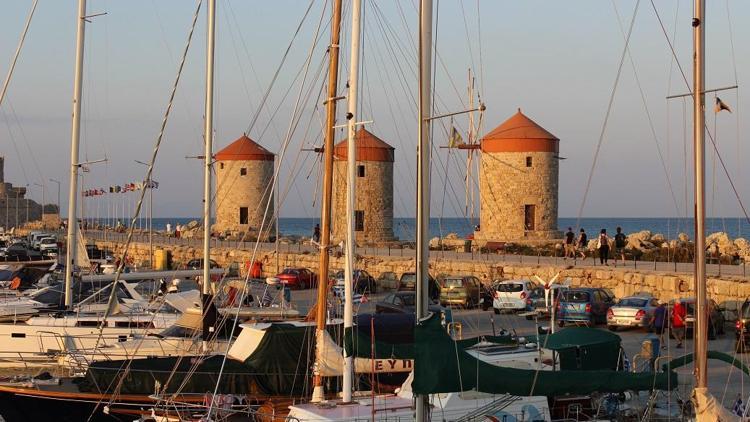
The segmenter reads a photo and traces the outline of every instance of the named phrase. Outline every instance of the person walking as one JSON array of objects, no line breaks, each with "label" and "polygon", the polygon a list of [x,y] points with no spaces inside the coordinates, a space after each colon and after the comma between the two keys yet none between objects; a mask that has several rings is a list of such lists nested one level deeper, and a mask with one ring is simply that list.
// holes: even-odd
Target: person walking
[{"label": "person walking", "polygon": [[321,231],[319,224],[316,224],[314,228],[313,237],[313,241],[316,243],[320,243]]},{"label": "person walking", "polygon": [[565,233],[564,256],[564,261],[569,257],[574,260],[575,256],[575,235],[573,231],[572,232],[572,227],[568,227],[568,231]]},{"label": "person walking", "polygon": [[622,228],[618,226],[616,229],[616,233],[614,239],[614,243],[615,249],[613,255],[614,260],[616,265],[618,257],[619,256],[622,261],[625,262],[625,257],[624,252],[626,244],[626,239],[627,239],[626,235],[622,232]]},{"label": "person walking", "polygon": [[599,236],[597,242],[597,247],[599,252],[600,264],[608,266],[609,253],[610,249],[610,238],[607,236],[606,229],[602,228]]},{"label": "person walking", "polygon": [[686,308],[681,302],[679,298],[675,300],[674,305],[672,311],[672,332],[674,336],[678,343],[676,348],[683,348],[682,343],[685,337],[685,330]]},{"label": "person walking", "polygon": [[577,246],[581,255],[582,260],[586,260],[586,250],[588,246],[588,242],[587,235],[584,229],[582,228],[581,227],[577,242]]},{"label": "person walking", "polygon": [[664,345],[663,336],[664,330],[666,326],[667,316],[667,311],[665,303],[661,302],[658,306],[654,311],[654,315],[651,321],[651,327],[655,333],[659,336],[659,341],[663,348],[667,347]]}]

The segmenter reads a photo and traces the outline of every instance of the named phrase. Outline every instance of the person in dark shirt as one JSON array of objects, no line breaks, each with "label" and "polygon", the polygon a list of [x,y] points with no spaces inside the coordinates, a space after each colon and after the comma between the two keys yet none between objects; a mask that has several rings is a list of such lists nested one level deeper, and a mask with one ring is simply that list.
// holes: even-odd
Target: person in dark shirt
[{"label": "person in dark shirt", "polygon": [[587,234],[586,234],[584,229],[582,228],[581,228],[577,243],[577,246],[581,255],[582,260],[586,260],[586,250],[588,246]]},{"label": "person in dark shirt", "polygon": [[313,236],[313,240],[315,243],[319,243],[320,242],[321,232],[319,224],[316,224],[314,228]]},{"label": "person in dark shirt", "polygon": [[613,256],[616,263],[618,255],[624,263],[625,259],[624,251],[625,249],[627,236],[623,233],[621,227],[616,227],[616,233],[614,237],[615,248]]},{"label": "person in dark shirt", "polygon": [[573,231],[572,232],[572,227],[568,227],[568,231],[565,234],[564,254],[564,259],[571,258],[575,258],[575,235]]},{"label": "person in dark shirt", "polygon": [[654,315],[651,321],[651,326],[654,332],[659,335],[660,342],[663,346],[663,334],[666,326],[667,316],[667,311],[665,303],[660,303],[654,312]]}]

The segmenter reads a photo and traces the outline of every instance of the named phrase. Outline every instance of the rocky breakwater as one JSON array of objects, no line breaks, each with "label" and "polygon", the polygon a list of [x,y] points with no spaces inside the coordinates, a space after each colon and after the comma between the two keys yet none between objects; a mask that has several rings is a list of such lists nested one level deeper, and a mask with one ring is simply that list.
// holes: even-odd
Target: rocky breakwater
[{"label": "rocky breakwater", "polygon": [[[665,301],[680,297],[692,297],[694,285],[692,274],[628,268],[513,264],[503,262],[436,258],[430,259],[430,271],[433,276],[446,275],[475,275],[486,284],[498,280],[531,279],[536,275],[547,281],[560,272],[559,281],[569,280],[572,287],[601,287],[611,289],[618,298],[644,291],[653,294],[661,300]],[[708,279],[708,292],[710,297],[728,310],[727,318],[733,318],[735,310],[746,298],[750,298],[750,278],[738,276],[723,276]],[[263,263],[263,276],[273,276],[285,267],[304,267],[316,270],[318,263],[318,255],[311,253],[282,253],[277,257],[273,251],[262,251],[254,258]],[[390,256],[357,256],[356,266],[377,277],[384,272],[394,272],[398,274],[415,270],[414,258]],[[213,248],[210,256],[224,268],[235,266],[244,275],[245,265],[253,259],[253,251],[228,248]],[[201,257],[201,250],[191,247],[168,245],[158,246],[170,250],[176,267],[192,259]],[[149,245],[145,243],[133,243],[129,254],[138,264],[149,260]],[[97,242],[98,246],[112,248],[118,255],[122,250],[122,244],[110,242]],[[344,261],[342,256],[331,256],[331,269],[344,268]]]}]

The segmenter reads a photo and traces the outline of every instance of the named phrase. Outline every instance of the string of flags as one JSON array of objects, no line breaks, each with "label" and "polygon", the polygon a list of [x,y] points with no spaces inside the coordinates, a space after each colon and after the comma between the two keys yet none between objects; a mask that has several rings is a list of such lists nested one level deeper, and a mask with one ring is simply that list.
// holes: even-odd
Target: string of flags
[{"label": "string of flags", "polygon": [[123,185],[119,185],[109,186],[108,189],[102,188],[88,189],[83,192],[83,197],[91,197],[104,195],[108,193],[124,193],[137,191],[150,188],[151,189],[158,189],[159,183],[153,180],[148,182],[139,182],[127,183]]}]

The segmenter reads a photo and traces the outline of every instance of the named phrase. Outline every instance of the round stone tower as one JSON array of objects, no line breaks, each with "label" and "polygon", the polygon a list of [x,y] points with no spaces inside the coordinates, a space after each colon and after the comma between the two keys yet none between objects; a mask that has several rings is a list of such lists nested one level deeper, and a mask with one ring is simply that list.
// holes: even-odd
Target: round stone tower
[{"label": "round stone tower", "polygon": [[[357,164],[355,190],[355,236],[358,243],[376,243],[396,240],[393,234],[393,176],[394,148],[365,129],[361,127],[356,133],[356,160]],[[346,213],[347,167],[347,142],[345,138],[335,146],[334,155],[333,226],[333,239],[336,244],[346,238]]]},{"label": "round stone tower", "polygon": [[523,114],[519,108],[518,112],[486,135],[481,140],[480,201],[480,226],[474,238],[489,241],[507,241],[529,239],[551,239],[560,237],[557,227],[558,210],[559,156],[559,139]]},{"label": "round stone tower", "polygon": [[[213,231],[228,232],[235,236],[245,233],[258,234],[262,224],[264,229],[261,237],[266,238],[269,233],[273,233],[273,221],[274,209],[272,181],[274,170],[274,154],[270,152],[248,137],[245,134],[215,154],[215,169],[217,176],[215,201],[216,213],[216,223]],[[266,206],[270,200],[270,205],[266,213]],[[262,220],[265,213],[266,219],[264,225]]]}]

